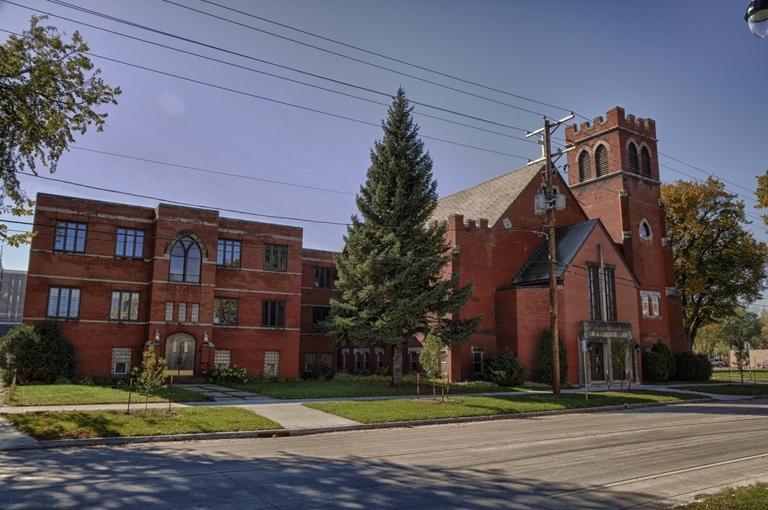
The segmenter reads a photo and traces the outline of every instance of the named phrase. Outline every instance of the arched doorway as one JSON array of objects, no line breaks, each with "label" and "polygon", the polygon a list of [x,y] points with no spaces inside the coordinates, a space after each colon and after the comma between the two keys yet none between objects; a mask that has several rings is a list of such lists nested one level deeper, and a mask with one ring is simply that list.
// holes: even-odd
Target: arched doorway
[{"label": "arched doorway", "polygon": [[196,339],[191,334],[183,332],[177,332],[166,338],[165,356],[168,372],[174,375],[194,375],[194,369],[196,354]]}]

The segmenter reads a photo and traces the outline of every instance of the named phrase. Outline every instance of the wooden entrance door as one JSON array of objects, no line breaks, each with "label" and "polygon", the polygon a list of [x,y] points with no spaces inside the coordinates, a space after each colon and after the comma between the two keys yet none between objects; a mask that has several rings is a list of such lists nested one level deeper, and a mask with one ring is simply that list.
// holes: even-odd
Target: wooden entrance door
[{"label": "wooden entrance door", "polygon": [[591,380],[596,381],[605,381],[604,350],[604,345],[601,343],[592,343],[591,346],[592,350],[591,355]]},{"label": "wooden entrance door", "polygon": [[170,374],[179,375],[194,375],[194,370],[196,347],[196,340],[192,335],[182,332],[170,335],[166,340],[165,358],[167,363],[167,368]]}]

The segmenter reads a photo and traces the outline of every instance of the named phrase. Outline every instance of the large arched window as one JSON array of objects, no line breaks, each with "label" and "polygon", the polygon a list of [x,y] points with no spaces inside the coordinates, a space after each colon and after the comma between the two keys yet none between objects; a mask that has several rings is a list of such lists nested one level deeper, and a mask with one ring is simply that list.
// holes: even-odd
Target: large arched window
[{"label": "large arched window", "polygon": [[202,256],[200,248],[193,238],[189,236],[184,236],[175,243],[170,253],[170,263],[169,280],[179,282],[199,283],[200,281]]},{"label": "large arched window", "polygon": [[596,166],[596,170],[597,178],[608,174],[608,153],[607,148],[603,145],[599,145],[595,152]]},{"label": "large arched window", "polygon": [[637,146],[631,141],[628,146],[629,163],[630,169],[633,173],[639,173],[639,164]]},{"label": "large arched window", "polygon": [[591,178],[591,157],[588,151],[583,150],[579,156],[578,165],[579,163],[579,173],[580,183]]},{"label": "large arched window", "polygon": [[642,165],[643,175],[647,177],[651,177],[651,162],[650,153],[647,147],[643,146],[641,150],[641,159]]}]

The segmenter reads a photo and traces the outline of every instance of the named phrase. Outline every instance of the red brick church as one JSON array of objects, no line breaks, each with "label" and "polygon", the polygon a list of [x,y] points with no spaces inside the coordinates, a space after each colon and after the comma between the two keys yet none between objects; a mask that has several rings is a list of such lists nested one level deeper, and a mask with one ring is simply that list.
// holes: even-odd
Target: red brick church
[{"label": "red brick church", "polygon": [[[150,208],[44,194],[38,195],[24,311],[25,324],[47,319],[59,320],[78,350],[78,377],[126,375],[140,360],[142,351],[151,344],[165,357],[174,374],[199,375],[208,370],[236,365],[266,376],[295,377],[307,371],[316,359],[329,363],[334,371],[381,372],[391,364],[391,353],[383,348],[351,347],[333,351],[318,324],[327,316],[329,299],[335,295],[333,253],[303,248],[302,228],[220,217],[218,211],[165,204]],[[675,288],[671,249],[665,237],[654,121],[635,118],[616,106],[593,122],[567,128],[569,183],[557,177],[567,207],[556,212],[559,330],[566,343],[569,360],[568,382],[593,383],[618,378],[611,368],[611,345],[616,339],[630,342],[632,379],[641,379],[641,353],[661,338],[676,351],[683,349],[682,310]],[[446,353],[446,371],[453,381],[482,377],[483,358],[505,345],[519,356],[536,379],[540,333],[549,326],[548,263],[542,216],[534,214],[534,199],[541,189],[543,163],[533,164],[440,200],[430,225],[446,221],[453,258],[446,272],[461,271],[463,283],[474,280],[475,292],[463,313],[485,315],[481,330],[467,343]],[[414,340],[404,361],[406,372],[418,371],[419,342]],[[582,358],[581,339],[592,347],[586,359]]]}]

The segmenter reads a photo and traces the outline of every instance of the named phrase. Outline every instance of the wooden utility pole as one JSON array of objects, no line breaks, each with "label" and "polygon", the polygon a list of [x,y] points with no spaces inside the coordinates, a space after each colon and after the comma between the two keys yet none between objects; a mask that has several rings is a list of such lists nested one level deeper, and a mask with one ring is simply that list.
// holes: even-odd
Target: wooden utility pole
[{"label": "wooden utility pole", "polygon": [[553,361],[553,395],[559,395],[561,391],[559,351],[559,337],[557,324],[558,320],[557,281],[557,268],[555,226],[555,212],[553,186],[554,173],[551,158],[550,125],[549,120],[545,118],[544,123],[543,138],[545,162],[545,174],[547,209],[547,219],[549,230],[548,240],[549,248],[549,277],[550,311],[550,328],[552,343],[551,349]]},{"label": "wooden utility pole", "polygon": [[564,202],[558,206],[554,185],[554,169],[551,152],[551,135],[550,130],[573,118],[573,112],[565,118],[551,124],[548,119],[544,117],[544,128],[527,134],[528,137],[538,134],[542,135],[543,157],[545,164],[545,195],[548,230],[548,247],[550,306],[550,330],[552,339],[553,375],[553,395],[559,395],[561,391],[559,348],[557,287],[557,265],[555,227],[555,208],[564,208]]}]

